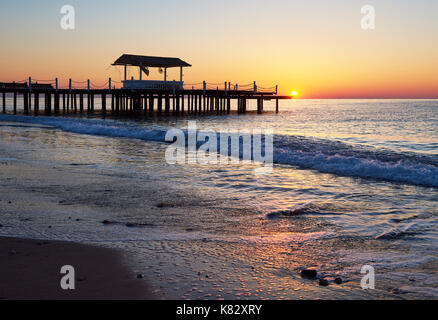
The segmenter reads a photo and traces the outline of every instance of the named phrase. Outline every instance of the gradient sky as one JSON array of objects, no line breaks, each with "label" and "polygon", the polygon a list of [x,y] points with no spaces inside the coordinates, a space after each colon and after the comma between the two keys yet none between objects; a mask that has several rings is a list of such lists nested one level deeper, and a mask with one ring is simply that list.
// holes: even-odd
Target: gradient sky
[{"label": "gradient sky", "polygon": [[[179,57],[194,66],[184,72],[186,84],[205,81],[214,83],[228,81],[248,84],[255,80],[261,86],[279,85],[281,93],[287,94],[296,89],[302,98],[438,98],[438,0],[363,0],[301,0],[162,0],[158,1],[132,0],[121,1],[103,0],[49,0],[29,1],[1,1],[0,8],[0,81],[19,81],[31,76],[35,79],[52,79],[58,76],[65,84],[68,78],[81,81],[91,78],[94,83],[105,83],[109,76],[119,81],[123,73],[122,68],[110,67],[111,63],[123,53]],[[60,28],[60,8],[67,3],[76,8],[76,31],[65,31]],[[377,18],[375,31],[363,31],[360,26],[361,16],[360,9],[364,4],[375,5]],[[177,78],[177,69],[169,73],[171,78]],[[150,77],[159,77],[155,70]],[[132,75],[138,76],[138,71],[133,69]]]}]

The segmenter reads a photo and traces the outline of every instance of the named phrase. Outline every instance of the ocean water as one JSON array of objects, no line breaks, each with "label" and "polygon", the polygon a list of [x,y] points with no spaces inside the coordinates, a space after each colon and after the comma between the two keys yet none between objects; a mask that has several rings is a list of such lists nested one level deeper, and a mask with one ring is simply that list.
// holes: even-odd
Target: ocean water
[{"label": "ocean water", "polygon": [[[10,213],[3,213],[0,223],[10,227],[0,229],[0,234],[97,243],[117,247],[132,252],[136,256],[135,269],[156,268],[159,273],[156,284],[178,283],[178,290],[163,295],[167,298],[280,298],[319,297],[319,289],[328,298],[344,297],[349,298],[386,297],[438,298],[438,100],[296,100],[282,102],[280,115],[273,113],[273,103],[267,103],[265,115],[237,115],[135,120],[93,117],[43,117],[0,115],[0,161],[69,168],[79,173],[94,171],[122,177],[133,189],[135,199],[127,200],[124,193],[114,194],[102,206],[105,210],[96,209],[95,201],[89,205],[93,210],[71,211],[85,219],[72,230],[61,215],[49,212],[36,212],[32,223],[24,224]],[[163,139],[170,128],[186,129],[189,120],[195,121],[200,132],[270,129],[274,132],[274,167],[271,174],[255,176],[254,171],[260,164],[202,165],[198,164],[172,165],[165,162],[164,155],[168,145]],[[323,290],[304,281],[299,293],[294,289],[301,280],[296,275],[302,267],[313,267],[327,276],[340,276],[347,281],[342,292],[332,286]],[[376,295],[360,288],[360,270],[363,265],[372,265],[376,271]],[[199,284],[199,280],[189,278],[200,268],[192,257],[198,257],[216,277],[230,279],[229,284],[218,281]],[[105,219],[146,223],[142,228],[127,228],[122,223],[103,228],[98,222]],[[76,205],[87,207],[91,196],[73,190],[71,194],[72,208]],[[246,265],[256,266],[257,274],[238,269]],[[47,220],[58,227],[51,230],[41,227]],[[163,199],[150,195],[147,190],[158,190]],[[156,254],[156,262],[147,261],[150,254]],[[131,206],[116,205],[131,201]],[[182,197],[173,198],[174,191]]]}]

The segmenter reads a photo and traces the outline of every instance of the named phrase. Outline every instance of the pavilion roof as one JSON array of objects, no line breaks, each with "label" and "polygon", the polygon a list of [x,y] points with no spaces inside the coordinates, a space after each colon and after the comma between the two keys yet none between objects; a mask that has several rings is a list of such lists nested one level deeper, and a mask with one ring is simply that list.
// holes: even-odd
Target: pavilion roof
[{"label": "pavilion roof", "polygon": [[149,67],[167,68],[178,67],[191,67],[191,65],[184,61],[178,58],[160,57],[124,54],[116,60],[112,65],[121,65]]}]

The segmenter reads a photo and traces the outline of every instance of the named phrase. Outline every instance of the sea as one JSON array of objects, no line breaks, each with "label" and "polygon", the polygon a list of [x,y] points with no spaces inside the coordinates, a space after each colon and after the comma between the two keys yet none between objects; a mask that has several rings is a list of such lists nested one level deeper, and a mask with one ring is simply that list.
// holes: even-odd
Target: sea
[{"label": "sea", "polygon": [[[33,116],[0,114],[0,163],[15,164],[33,168],[37,178],[39,167],[59,172],[59,182],[55,183],[41,173],[39,181],[31,180],[26,188],[26,181],[2,181],[0,191],[20,187],[30,194],[48,196],[40,205],[36,196],[31,206],[7,207],[6,197],[2,200],[0,236],[71,241],[101,245],[122,250],[129,256],[128,263],[135,271],[145,273],[156,295],[166,299],[438,299],[438,100],[297,100],[280,101],[280,112],[275,114],[275,101],[266,101],[264,114],[216,115],[131,119],[97,115]],[[260,163],[237,161],[226,163],[167,163],[166,154],[170,144],[165,138],[170,129],[180,129],[186,133],[190,122],[196,124],[197,132],[252,132],[269,130],[273,135],[273,169],[263,174],[256,173]],[[318,276],[329,280],[329,286],[320,286],[318,280],[301,278],[300,271],[307,268],[317,269]],[[364,287],[364,279],[373,275],[374,283]],[[342,284],[333,283],[334,278],[342,278]],[[8,112],[13,101],[8,97]],[[255,101],[248,108],[256,110]]]}]

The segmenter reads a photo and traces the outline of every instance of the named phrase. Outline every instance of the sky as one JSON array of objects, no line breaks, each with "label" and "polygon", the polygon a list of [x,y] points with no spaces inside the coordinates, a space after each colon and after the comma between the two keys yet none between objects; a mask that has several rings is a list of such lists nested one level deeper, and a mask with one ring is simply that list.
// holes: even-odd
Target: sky
[{"label": "sky", "polygon": [[[298,91],[300,98],[438,98],[438,0],[331,0],[214,0],[162,0],[158,1],[134,0],[119,1],[107,0],[32,0],[0,1],[0,81],[19,81],[30,77],[41,80],[59,78],[62,85],[70,78],[78,82],[90,79],[93,83],[102,84],[110,78],[119,81],[123,75],[123,68],[110,66],[122,53],[177,57],[192,64],[192,68],[184,69],[185,83],[211,82],[220,83],[228,82],[246,84],[256,81],[260,87],[279,86],[280,93],[289,95],[292,90]],[[75,30],[63,30],[60,25],[62,15],[59,10],[67,3],[75,8]],[[365,5],[373,5],[376,13],[375,30],[363,30],[361,8]],[[179,70],[169,71],[169,79],[179,79]],[[162,78],[157,71],[152,70],[150,79]],[[138,70],[131,69],[128,75],[138,77]]]}]

